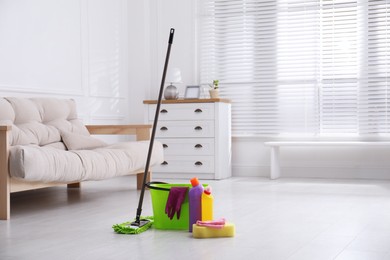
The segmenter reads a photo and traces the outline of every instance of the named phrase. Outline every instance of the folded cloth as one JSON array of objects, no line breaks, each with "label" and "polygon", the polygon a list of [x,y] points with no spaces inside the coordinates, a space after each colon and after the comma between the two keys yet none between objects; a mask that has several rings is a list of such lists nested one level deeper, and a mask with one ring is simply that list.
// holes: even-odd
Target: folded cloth
[{"label": "folded cloth", "polygon": [[222,219],[207,221],[199,221],[199,219],[196,223],[196,225],[201,226],[213,228],[218,229],[220,229],[224,227],[226,223],[226,220],[224,218],[220,218]]},{"label": "folded cloth", "polygon": [[166,205],[165,212],[171,220],[172,220],[176,212],[177,218],[178,219],[180,219],[180,215],[182,203],[183,203],[187,193],[188,187],[171,187],[170,190],[167,201]]}]

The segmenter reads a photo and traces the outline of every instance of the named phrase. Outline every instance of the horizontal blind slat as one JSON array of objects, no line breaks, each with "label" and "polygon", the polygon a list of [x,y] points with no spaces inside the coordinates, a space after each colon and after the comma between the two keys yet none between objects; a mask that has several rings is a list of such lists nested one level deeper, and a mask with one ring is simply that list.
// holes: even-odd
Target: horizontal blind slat
[{"label": "horizontal blind slat", "polygon": [[202,84],[210,83],[213,79],[220,79],[220,95],[232,99],[232,129],[234,134],[243,135],[301,133],[316,135],[337,134],[377,134],[390,133],[389,106],[390,52],[389,1],[353,0],[324,1],[314,0],[275,0],[270,1],[250,0],[201,0],[199,12],[200,26],[199,54],[200,76]]}]

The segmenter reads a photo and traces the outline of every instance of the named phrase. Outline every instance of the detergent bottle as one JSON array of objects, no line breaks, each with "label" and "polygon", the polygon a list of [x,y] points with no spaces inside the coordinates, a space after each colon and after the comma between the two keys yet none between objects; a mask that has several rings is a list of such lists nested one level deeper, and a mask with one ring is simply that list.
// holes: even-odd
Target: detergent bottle
[{"label": "detergent bottle", "polygon": [[211,186],[207,186],[202,194],[201,199],[201,220],[204,221],[209,221],[213,220],[213,202],[214,198],[213,198]]},{"label": "detergent bottle", "polygon": [[189,198],[189,232],[192,232],[192,226],[197,222],[195,221],[201,220],[201,197],[204,189],[202,185],[199,182],[198,178],[195,177],[190,180],[192,186],[190,189],[188,194]]}]

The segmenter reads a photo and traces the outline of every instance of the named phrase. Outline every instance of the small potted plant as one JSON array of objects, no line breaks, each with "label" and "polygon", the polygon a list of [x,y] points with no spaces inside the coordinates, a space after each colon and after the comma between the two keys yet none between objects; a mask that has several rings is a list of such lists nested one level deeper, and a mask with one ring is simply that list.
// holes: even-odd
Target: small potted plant
[{"label": "small potted plant", "polygon": [[209,90],[210,96],[210,98],[219,98],[219,80],[213,80],[213,83],[209,85],[211,89]]}]

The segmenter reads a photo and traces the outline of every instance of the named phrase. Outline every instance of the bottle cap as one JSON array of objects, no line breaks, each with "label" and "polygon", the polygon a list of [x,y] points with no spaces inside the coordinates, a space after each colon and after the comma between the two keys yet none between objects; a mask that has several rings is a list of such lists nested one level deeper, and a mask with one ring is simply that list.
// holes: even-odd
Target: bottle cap
[{"label": "bottle cap", "polygon": [[195,177],[190,180],[190,181],[193,187],[197,186],[198,184],[199,186],[199,181],[197,177]]},{"label": "bottle cap", "polygon": [[211,186],[207,186],[204,190],[204,193],[208,195],[210,195],[212,191],[212,190]]}]

